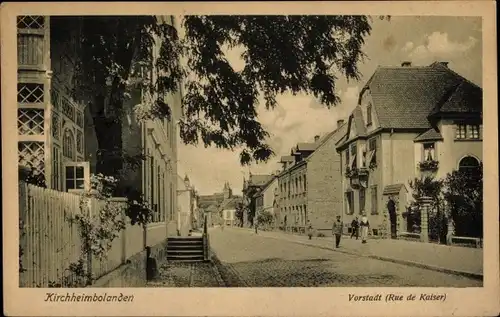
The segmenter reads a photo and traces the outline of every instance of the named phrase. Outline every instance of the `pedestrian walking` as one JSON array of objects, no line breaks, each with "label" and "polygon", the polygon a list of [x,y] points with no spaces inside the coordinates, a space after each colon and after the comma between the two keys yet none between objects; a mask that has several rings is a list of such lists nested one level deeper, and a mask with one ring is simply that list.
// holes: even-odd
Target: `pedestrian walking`
[{"label": "pedestrian walking", "polygon": [[338,248],[339,248],[341,238],[343,229],[343,224],[340,216],[337,216],[336,221],[336,223],[335,221],[332,228],[332,232],[335,238],[335,247]]},{"label": "pedestrian walking", "polygon": [[255,233],[258,234],[258,223],[257,219],[255,219],[254,224],[255,229]]},{"label": "pedestrian walking", "polygon": [[361,235],[362,243],[367,243],[367,238],[370,226],[368,219],[365,213],[364,212],[360,223],[361,231]]},{"label": "pedestrian walking", "polygon": [[353,220],[351,224],[351,239],[352,239],[354,235],[356,238],[356,240],[358,240],[359,234],[359,221],[357,215]]},{"label": "pedestrian walking", "polygon": [[311,224],[309,223],[307,230],[307,233],[310,241],[312,238],[313,232],[313,228]]}]

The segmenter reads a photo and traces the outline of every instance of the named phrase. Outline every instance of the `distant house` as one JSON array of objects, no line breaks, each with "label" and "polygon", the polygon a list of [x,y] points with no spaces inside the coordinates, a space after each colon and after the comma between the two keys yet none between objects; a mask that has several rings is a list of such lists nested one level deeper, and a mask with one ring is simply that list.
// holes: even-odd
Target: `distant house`
[{"label": "distant house", "polygon": [[342,180],[341,161],[340,154],[337,153],[336,147],[342,140],[346,133],[347,127],[343,120],[337,120],[337,128],[320,139],[314,152],[305,159],[306,165],[307,186],[306,189],[306,201],[308,213],[308,221],[315,229],[327,235],[331,233],[331,229],[337,215],[342,215],[343,207]]},{"label": "distant house", "polygon": [[[286,157],[282,157],[280,161],[283,166],[282,172],[278,175],[279,197],[279,206],[283,221],[280,225],[285,230],[295,232],[303,232],[308,222],[308,218],[307,199],[306,195],[307,189],[307,163],[305,159],[315,151],[320,137],[316,135],[314,143],[299,143],[291,149],[290,156]],[[294,157],[292,162],[289,157]]]},{"label": "distant house", "polygon": [[242,197],[238,195],[233,195],[230,184],[226,181],[222,193],[216,193],[212,195],[200,195],[198,199],[198,208],[208,217],[209,225],[222,225],[233,226],[237,224],[237,220],[235,214],[238,203],[242,203]]},{"label": "distant house", "polygon": [[278,207],[279,194],[278,189],[278,178],[275,176],[270,179],[255,195],[256,203],[256,214],[258,215],[263,212],[269,212],[273,217],[273,221],[272,226],[278,225],[281,221],[279,212]]},{"label": "distant house", "polygon": [[242,194],[243,192],[243,201],[246,207],[244,211],[243,220],[244,226],[249,226],[253,225],[254,221],[254,217],[256,213],[256,193],[262,190],[269,180],[270,181],[274,176],[272,175],[256,175],[250,174],[250,175],[248,180],[244,180]]},{"label": "distant house", "polygon": [[347,223],[364,211],[368,216],[375,234],[396,237],[402,232],[408,230],[406,221],[402,216],[411,198],[411,189],[408,181],[428,174],[440,178],[455,169],[476,168],[482,160],[482,89],[448,68],[446,62],[436,62],[428,66],[412,68],[411,63],[405,63],[400,67],[379,67],[360,92],[358,104],[348,119],[345,139],[337,147],[342,159],[344,210],[344,222]]}]

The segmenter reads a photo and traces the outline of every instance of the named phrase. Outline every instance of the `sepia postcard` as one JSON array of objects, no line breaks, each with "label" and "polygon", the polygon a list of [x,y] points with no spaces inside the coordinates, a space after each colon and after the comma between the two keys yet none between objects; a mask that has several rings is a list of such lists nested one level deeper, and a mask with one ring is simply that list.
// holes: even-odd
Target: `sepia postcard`
[{"label": "sepia postcard", "polygon": [[496,6],[493,1],[306,1],[302,2],[115,2],[2,3],[1,9],[1,87],[3,194],[4,315],[14,316],[495,316],[500,313],[499,244]]}]

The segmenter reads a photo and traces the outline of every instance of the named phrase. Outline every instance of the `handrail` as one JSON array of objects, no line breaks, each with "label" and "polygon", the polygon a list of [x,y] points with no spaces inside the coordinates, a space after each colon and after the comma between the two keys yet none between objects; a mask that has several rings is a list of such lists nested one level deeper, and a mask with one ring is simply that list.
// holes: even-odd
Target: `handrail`
[{"label": "handrail", "polygon": [[203,241],[203,245],[204,261],[208,261],[210,260],[210,256],[209,251],[210,253],[209,243],[208,230],[208,226],[207,221],[208,223],[208,218],[206,214],[204,216]]}]

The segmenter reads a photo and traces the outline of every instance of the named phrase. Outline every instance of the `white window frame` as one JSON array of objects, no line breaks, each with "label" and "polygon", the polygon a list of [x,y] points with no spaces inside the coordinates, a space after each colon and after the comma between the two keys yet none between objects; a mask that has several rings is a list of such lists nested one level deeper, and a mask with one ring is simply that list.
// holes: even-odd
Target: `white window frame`
[{"label": "white window frame", "polygon": [[[91,190],[90,189],[90,164],[87,160],[86,162],[65,162],[63,165],[63,190],[67,192],[74,193],[80,193]],[[66,167],[83,167],[84,169],[84,189],[68,189],[66,183],[67,182]]]}]

